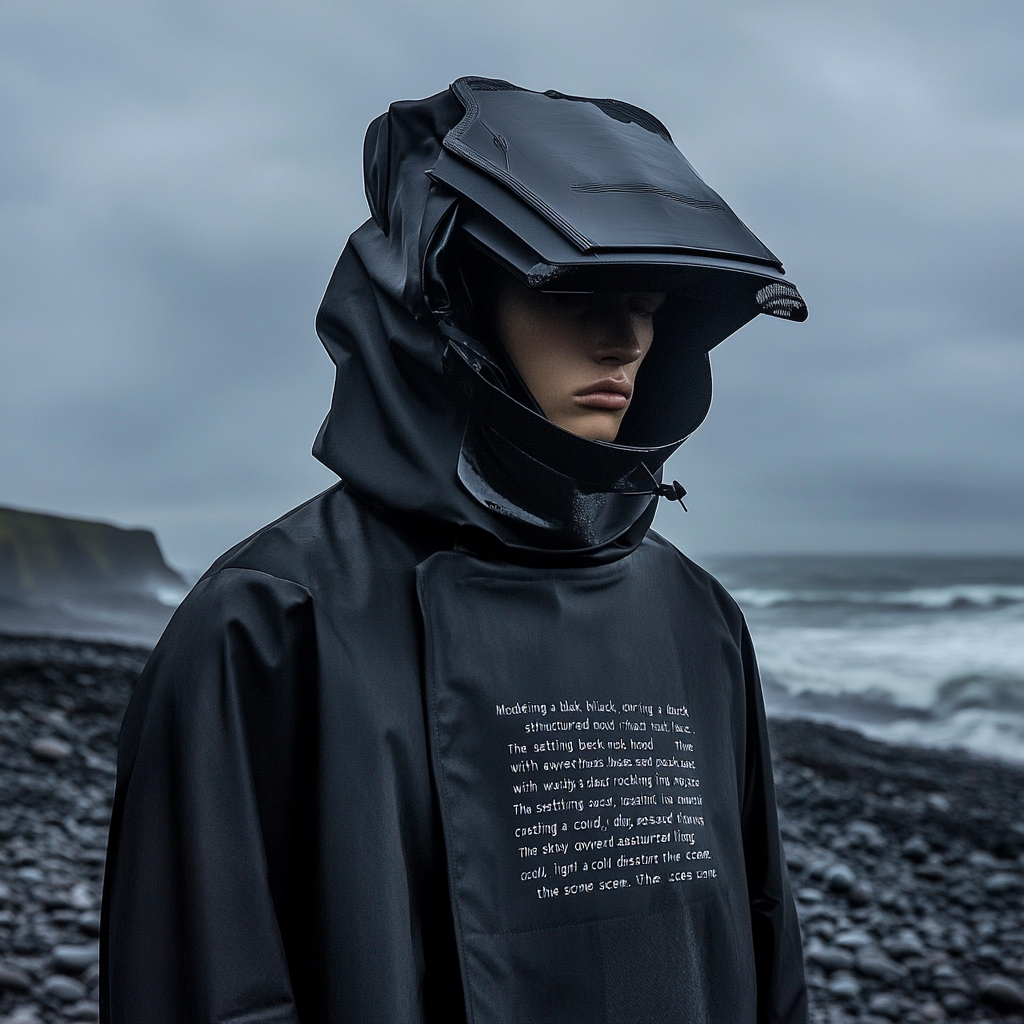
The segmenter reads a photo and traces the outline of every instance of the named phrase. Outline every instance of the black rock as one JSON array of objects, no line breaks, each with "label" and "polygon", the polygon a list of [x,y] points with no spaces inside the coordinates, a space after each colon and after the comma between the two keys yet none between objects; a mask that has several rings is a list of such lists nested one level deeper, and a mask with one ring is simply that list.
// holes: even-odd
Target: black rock
[{"label": "black rock", "polygon": [[18,967],[10,964],[0,963],[0,989],[7,989],[13,991],[27,991],[31,985],[31,980],[28,974]]},{"label": "black rock", "polygon": [[918,865],[915,869],[915,875],[920,878],[933,881],[940,881],[947,877],[948,871],[944,864],[936,858],[931,858],[924,863]]},{"label": "black rock", "polygon": [[975,850],[970,853],[968,857],[968,862],[972,867],[983,870],[997,868],[999,864],[998,860],[985,850]]},{"label": "black rock", "polygon": [[873,891],[869,883],[858,880],[850,889],[846,894],[847,900],[852,907],[862,907],[866,906],[871,902]]},{"label": "black rock", "polygon": [[981,985],[980,994],[983,999],[998,1009],[1005,1012],[1017,1012],[1024,1011],[1024,990],[1018,984],[1007,978],[999,976],[994,976],[985,980]]},{"label": "black rock", "polygon": [[970,999],[965,995],[959,992],[948,992],[942,996],[941,1003],[946,1010],[951,1013],[960,1013],[968,1009],[972,1004]]},{"label": "black rock", "polygon": [[984,887],[986,892],[990,894],[1000,894],[1019,889],[1021,886],[1021,878],[1018,874],[1009,872],[998,872],[991,875],[986,879]]},{"label": "black rock", "polygon": [[69,944],[57,945],[52,952],[54,964],[58,969],[76,972],[81,971],[97,962],[99,958],[99,948],[96,942],[84,945],[73,945]]},{"label": "black rock", "polygon": [[860,983],[852,974],[846,971],[837,971],[826,987],[831,994],[845,1000],[855,999],[859,997],[861,989]]},{"label": "black rock", "polygon": [[915,835],[904,843],[901,849],[903,856],[912,861],[918,863],[926,861],[931,853],[931,846],[921,835]]},{"label": "black rock", "polygon": [[858,972],[868,977],[874,978],[885,983],[890,984],[904,980],[908,974],[908,969],[887,955],[880,949],[873,947],[865,947],[855,955],[855,965]]},{"label": "black rock", "polygon": [[87,989],[83,984],[75,979],[61,975],[53,975],[45,980],[42,987],[45,993],[63,1002],[71,1002],[83,999],[87,994]]},{"label": "black rock", "polygon": [[867,932],[857,929],[848,929],[838,933],[833,940],[836,945],[849,950],[855,951],[870,945],[873,943],[873,939]]},{"label": "black rock", "polygon": [[54,737],[42,737],[32,742],[29,748],[32,754],[37,758],[44,761],[57,761],[67,757],[72,751],[72,747],[67,743]]},{"label": "black rock", "polygon": [[926,955],[926,950],[917,933],[910,929],[904,929],[897,936],[884,940],[881,944],[883,949],[891,956],[900,960],[912,956],[921,957]]},{"label": "black rock", "polygon": [[98,1021],[99,1015],[99,1006],[98,1002],[86,999],[64,1009],[64,1014],[67,1019],[78,1021]]},{"label": "black rock", "polygon": [[969,991],[969,986],[960,973],[951,964],[941,963],[935,966],[932,971],[932,982],[935,988],[940,991],[957,991],[963,993]]},{"label": "black rock", "polygon": [[889,993],[876,993],[868,1000],[868,1007],[871,1012],[892,1020],[897,1020],[903,1015],[901,1007],[896,997]]},{"label": "black rock", "polygon": [[838,970],[851,970],[854,965],[854,955],[848,950],[837,946],[816,944],[809,945],[805,953],[807,961],[821,967],[826,971],[830,972]]},{"label": "black rock", "polygon": [[805,869],[807,865],[807,856],[806,852],[798,847],[791,846],[787,844],[785,849],[785,853],[787,865],[791,873],[797,873]]},{"label": "black rock", "polygon": [[77,919],[80,930],[87,935],[96,936],[100,935],[100,919],[99,914],[94,911],[85,911]]},{"label": "black rock", "polygon": [[844,864],[834,864],[825,871],[824,879],[830,890],[842,893],[850,891],[856,882],[856,876],[852,869]]}]

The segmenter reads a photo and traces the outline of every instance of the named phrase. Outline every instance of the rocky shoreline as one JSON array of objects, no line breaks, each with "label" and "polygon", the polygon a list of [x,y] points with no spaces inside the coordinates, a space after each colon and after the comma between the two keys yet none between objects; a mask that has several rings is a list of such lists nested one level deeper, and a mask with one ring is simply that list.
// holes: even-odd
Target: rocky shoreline
[{"label": "rocky shoreline", "polygon": [[[1024,1021],[1024,769],[959,753],[891,747],[828,725],[777,719],[772,728],[782,829],[803,929],[815,1024],[956,1021]],[[98,905],[120,716],[147,651],[110,644],[0,636],[0,982],[0,1024],[43,1024],[96,1020]]]},{"label": "rocky shoreline", "polygon": [[955,752],[889,746],[831,726],[797,721],[774,721],[772,729],[781,823],[803,931],[809,980],[816,1021],[874,1021],[1024,1020],[1024,917],[1022,913],[1022,877],[1024,846],[1024,769]]}]

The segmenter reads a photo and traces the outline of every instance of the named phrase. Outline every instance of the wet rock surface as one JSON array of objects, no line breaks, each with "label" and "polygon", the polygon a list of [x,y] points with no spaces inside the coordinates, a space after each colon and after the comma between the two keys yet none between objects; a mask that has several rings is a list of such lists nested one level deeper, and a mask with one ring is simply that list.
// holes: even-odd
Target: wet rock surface
[{"label": "wet rock surface", "polygon": [[147,651],[104,644],[0,637],[0,1021],[23,1024],[97,1020],[99,901],[120,720],[132,686],[147,656]]},{"label": "wet rock surface", "polygon": [[[776,720],[772,729],[781,821],[802,928],[814,1024],[958,1021],[1024,1022],[1024,770],[955,753],[890,747],[827,725]],[[114,644],[0,637],[0,973],[0,1024],[44,1024],[96,1020],[98,908],[120,718],[147,651]]]},{"label": "wet rock surface", "polygon": [[781,823],[803,934],[813,1020],[816,1024],[955,1021],[1024,1021],[1024,769],[955,752],[892,747],[828,725],[776,720],[771,725]]}]

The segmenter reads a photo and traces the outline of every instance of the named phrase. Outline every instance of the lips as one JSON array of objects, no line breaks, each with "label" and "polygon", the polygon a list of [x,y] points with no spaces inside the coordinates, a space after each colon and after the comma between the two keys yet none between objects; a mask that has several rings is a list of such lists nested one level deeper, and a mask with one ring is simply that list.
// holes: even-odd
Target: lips
[{"label": "lips", "polygon": [[616,411],[624,410],[629,403],[633,388],[632,384],[628,380],[608,378],[594,383],[576,391],[573,396],[577,405],[588,408]]}]

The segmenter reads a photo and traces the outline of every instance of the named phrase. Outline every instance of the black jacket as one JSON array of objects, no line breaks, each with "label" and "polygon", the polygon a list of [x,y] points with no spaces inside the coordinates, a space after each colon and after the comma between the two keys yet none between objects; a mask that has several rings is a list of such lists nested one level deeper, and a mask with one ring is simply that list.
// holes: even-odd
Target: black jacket
[{"label": "black jacket", "polygon": [[[394,198],[388,235],[376,217],[354,234],[335,271],[318,318],[318,331],[337,367],[336,398],[314,450],[344,481],[237,546],[210,569],[175,614],[136,687],[122,730],[103,906],[101,1018],[111,1024],[174,1022],[663,1021],[798,1024],[807,1018],[801,944],[779,840],[764,715],[753,651],[740,611],[717,582],[649,529],[657,498],[634,494],[590,499],[598,521],[620,525],[573,542],[485,505],[459,477],[474,398],[447,379],[442,365],[449,339],[409,296],[422,294],[423,259],[410,257],[410,239],[431,235],[452,195],[418,175]],[[449,92],[405,112],[414,137],[441,140],[464,113]],[[628,511],[626,525],[600,511],[609,501]]]}]

